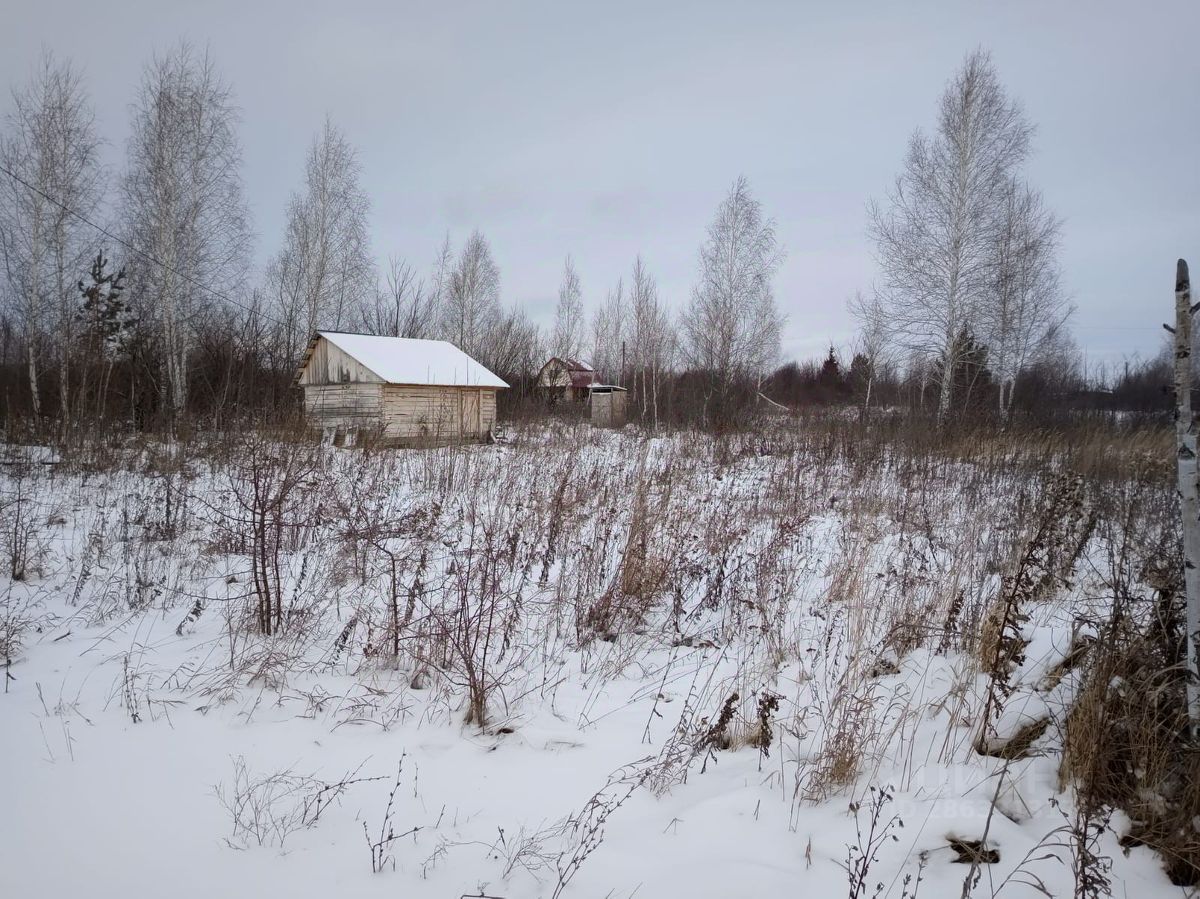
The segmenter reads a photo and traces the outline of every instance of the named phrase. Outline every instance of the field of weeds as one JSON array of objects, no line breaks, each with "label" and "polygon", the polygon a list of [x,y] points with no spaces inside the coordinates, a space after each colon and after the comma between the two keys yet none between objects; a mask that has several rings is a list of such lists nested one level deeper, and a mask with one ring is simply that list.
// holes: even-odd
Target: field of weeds
[{"label": "field of weeds", "polygon": [[1156,431],[994,432],[949,438],[880,425],[813,419],[722,439],[690,432],[654,437],[562,425],[529,427],[501,445],[415,450],[338,449],[252,432],[54,455],[8,450],[0,479],[0,652],[7,669],[0,756],[0,881],[10,895],[145,895],[167,882],[176,895],[254,894],[542,897],[1178,895],[1197,880],[1195,752],[1182,743],[1181,567],[1170,435]]}]

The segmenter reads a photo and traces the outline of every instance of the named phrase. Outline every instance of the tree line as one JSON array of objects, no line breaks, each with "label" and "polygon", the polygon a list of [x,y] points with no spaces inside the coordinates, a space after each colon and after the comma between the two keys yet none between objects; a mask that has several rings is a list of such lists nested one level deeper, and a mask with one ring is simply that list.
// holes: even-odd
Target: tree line
[{"label": "tree line", "polygon": [[801,390],[803,367],[778,365],[783,321],[772,283],[785,255],[775,227],[743,177],[735,181],[715,212],[698,255],[696,280],[688,303],[667,303],[646,260],[639,256],[588,314],[581,276],[567,255],[552,327],[540,330],[520,306],[502,301],[501,274],[485,235],[476,229],[458,246],[448,234],[431,264],[421,267],[398,255],[379,265],[369,249],[370,204],[355,148],[329,117],[314,136],[276,248],[262,268],[254,266],[255,235],[243,189],[238,114],[233,91],[208,54],[183,42],[146,63],[133,100],[123,167],[114,173],[103,166],[95,115],[79,69],[46,51],[27,83],[15,87],[0,146],[0,412],[5,419],[63,433],[98,423],[158,429],[295,409],[292,375],[310,336],[317,328],[450,341],[514,384],[506,403],[534,402],[533,377],[548,356],[589,359],[603,380],[629,388],[631,414],[651,424],[685,421],[721,428],[739,426],[764,409],[854,396],[866,407],[896,403],[903,383],[908,406],[943,418],[970,397],[988,396],[1000,417],[1012,416],[1024,383],[1054,368],[1061,381],[1071,349],[1066,301],[1057,256],[1061,224],[1022,173],[1033,130],[1017,103],[1007,97],[985,52],[971,53],[941,99],[934,133],[914,132],[900,173],[884,199],[869,206],[869,231],[877,250],[880,281],[849,302],[860,329],[846,374],[812,366],[819,392]]}]

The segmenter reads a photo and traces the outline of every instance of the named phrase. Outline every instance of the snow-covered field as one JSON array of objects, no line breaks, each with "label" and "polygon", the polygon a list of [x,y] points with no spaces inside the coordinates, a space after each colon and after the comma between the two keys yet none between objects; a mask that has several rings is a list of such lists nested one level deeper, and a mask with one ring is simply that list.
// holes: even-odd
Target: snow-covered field
[{"label": "snow-covered field", "polygon": [[[372,895],[533,897],[958,896],[973,872],[975,896],[1073,895],[1070,790],[1059,783],[1060,726],[1080,675],[1064,662],[1084,611],[1103,612],[1108,602],[1098,527],[1069,582],[1026,607],[1028,645],[1000,701],[980,663],[980,634],[1010,562],[1035,525],[1051,476],[1016,462],[919,458],[780,431],[721,441],[693,434],[656,438],[565,428],[532,430],[501,446],[374,452],[318,448],[242,435],[183,446],[144,446],[101,464],[9,464],[2,477],[0,635],[13,658],[0,707],[0,896]],[[1117,845],[1126,824],[1119,812],[1097,842],[1118,896],[1178,896],[1151,850]],[[983,839],[1000,858],[972,872],[951,841]],[[1030,746],[1012,759],[978,753],[1041,721]]]}]

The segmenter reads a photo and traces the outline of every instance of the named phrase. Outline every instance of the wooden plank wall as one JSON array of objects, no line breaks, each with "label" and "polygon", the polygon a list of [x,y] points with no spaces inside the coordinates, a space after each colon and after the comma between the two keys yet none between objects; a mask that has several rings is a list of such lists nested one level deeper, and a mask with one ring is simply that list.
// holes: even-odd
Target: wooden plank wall
[{"label": "wooden plank wall", "polygon": [[480,391],[481,401],[482,436],[495,429],[497,418],[496,408],[498,391],[495,389],[485,389]]},{"label": "wooden plank wall", "polygon": [[496,389],[388,385],[383,388],[382,412],[386,437],[403,440],[453,441],[467,439],[481,439],[494,427],[496,419]]},{"label": "wooden plank wall", "polygon": [[311,357],[305,366],[298,381],[300,385],[314,385],[356,383],[382,383],[381,378],[365,366],[323,337],[317,340]]},{"label": "wooden plank wall", "polygon": [[317,427],[376,427],[381,417],[383,384],[377,383],[352,383],[321,385],[308,385],[304,387],[305,412],[310,422]]},{"label": "wooden plank wall", "polygon": [[556,387],[571,387],[570,375],[563,363],[555,360],[547,363],[539,374],[538,381],[538,386],[543,388]]}]

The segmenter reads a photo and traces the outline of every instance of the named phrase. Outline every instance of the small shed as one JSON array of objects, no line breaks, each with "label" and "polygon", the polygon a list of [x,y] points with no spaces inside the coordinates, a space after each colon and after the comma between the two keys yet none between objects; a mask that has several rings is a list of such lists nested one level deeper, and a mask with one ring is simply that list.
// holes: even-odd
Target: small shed
[{"label": "small shed", "polygon": [[539,390],[550,406],[567,399],[580,404],[587,402],[592,385],[598,383],[599,379],[593,368],[586,362],[570,358],[551,357],[540,370],[536,382]]},{"label": "small shed", "polygon": [[311,425],[335,436],[368,431],[396,444],[426,444],[483,441],[496,425],[496,393],[509,385],[454,345],[444,341],[318,331],[309,342],[294,383],[303,389],[305,415]]},{"label": "small shed", "polygon": [[596,384],[591,387],[590,392],[591,420],[594,426],[620,428],[626,423],[626,405],[627,389],[618,386]]}]

